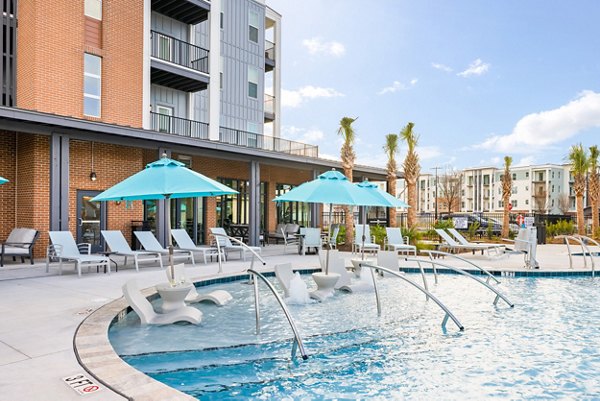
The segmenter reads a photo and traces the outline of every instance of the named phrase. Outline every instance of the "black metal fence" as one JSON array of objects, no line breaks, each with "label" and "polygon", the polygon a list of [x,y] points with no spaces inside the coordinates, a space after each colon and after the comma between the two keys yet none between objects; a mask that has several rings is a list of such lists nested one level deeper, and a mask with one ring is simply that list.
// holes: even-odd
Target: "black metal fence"
[{"label": "black metal fence", "polygon": [[169,62],[196,70],[205,73],[209,73],[209,62],[208,58],[209,54],[209,50],[197,46],[162,33],[155,31],[151,31],[151,56]]},{"label": "black metal fence", "polygon": [[310,157],[318,157],[318,147],[277,137],[267,136],[260,134],[239,130],[224,127],[220,127],[219,137],[219,141],[222,142],[240,146],[285,153]]},{"label": "black metal fence", "polygon": [[152,129],[156,131],[194,138],[201,139],[209,139],[208,124],[200,122],[153,112],[151,112],[151,121]]}]

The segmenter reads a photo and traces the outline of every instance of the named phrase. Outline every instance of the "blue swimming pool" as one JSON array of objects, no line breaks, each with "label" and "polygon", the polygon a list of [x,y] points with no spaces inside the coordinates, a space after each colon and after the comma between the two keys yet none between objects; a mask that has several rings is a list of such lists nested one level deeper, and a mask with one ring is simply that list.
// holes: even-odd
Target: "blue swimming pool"
[{"label": "blue swimming pool", "polygon": [[[227,289],[235,296],[234,302],[221,308],[210,305],[199,305],[205,317],[201,326],[179,325],[160,327],[140,327],[134,312],[112,326],[109,335],[115,350],[127,362],[144,373],[181,391],[204,400],[231,399],[288,399],[481,399],[492,398],[512,400],[567,399],[590,400],[599,398],[600,391],[600,307],[597,302],[600,286],[597,278],[505,278],[499,287],[516,305],[511,309],[504,304],[492,305],[494,296],[478,284],[461,276],[443,275],[436,286],[429,276],[430,290],[447,304],[465,326],[465,331],[460,333],[450,321],[445,332],[439,327],[444,315],[435,304],[398,279],[386,277],[379,282],[382,294],[383,314],[378,318],[373,293],[339,294],[323,303],[289,306],[302,334],[310,357],[307,361],[290,360],[291,332],[274,299],[261,286],[262,333],[256,336],[251,286],[239,282],[209,287]],[[410,276],[418,282],[419,276]]]}]

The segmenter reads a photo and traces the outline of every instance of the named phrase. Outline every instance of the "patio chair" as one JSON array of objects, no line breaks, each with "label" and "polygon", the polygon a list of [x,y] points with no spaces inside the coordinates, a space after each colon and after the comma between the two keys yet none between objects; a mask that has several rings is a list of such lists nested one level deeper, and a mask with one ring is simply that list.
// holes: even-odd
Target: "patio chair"
[{"label": "patio chair", "polygon": [[490,255],[490,250],[495,250],[497,253],[499,248],[497,245],[492,246],[484,244],[469,243],[468,245],[464,245],[459,243],[454,239],[445,231],[442,229],[435,229],[436,233],[446,242],[442,246],[452,253],[456,251],[463,250],[473,250],[471,251],[481,250],[482,252],[487,251],[489,257]]},{"label": "patio chair", "polygon": [[32,253],[33,255],[33,247],[39,235],[38,231],[34,229],[24,228],[14,228],[9,235],[6,241],[1,244],[0,263],[0,267],[3,267],[4,257],[7,256],[12,256],[15,262],[16,257],[20,257],[23,264],[27,256],[32,264],[34,263]]},{"label": "patio chair", "polygon": [[317,228],[301,228],[300,233],[304,235],[301,239],[302,255],[305,255],[307,250],[314,247],[317,254],[322,247],[321,230]]},{"label": "patio chair", "polygon": [[135,269],[139,272],[139,261],[157,261],[162,269],[163,266],[161,254],[157,252],[143,251],[133,251],[120,230],[101,230],[101,234],[103,237],[110,252],[124,257],[124,263],[126,266],[128,257],[133,257]]},{"label": "patio chair", "polygon": [[[59,274],[62,275],[62,267],[63,261],[74,261],[79,277],[81,277],[81,269],[82,265],[87,265],[89,270],[91,266],[105,267],[110,275],[110,259],[106,256],[91,254],[91,244],[88,243],[78,244],[77,245],[70,231],[49,231],[49,236],[52,243],[48,248],[46,259],[46,274],[49,270],[50,258],[56,258],[59,262]],[[86,253],[81,253],[80,246],[84,249]]]},{"label": "patio chair", "polygon": [[370,228],[368,225],[364,226],[364,235],[365,237],[363,245],[363,225],[359,225],[355,227],[355,233],[354,240],[352,248],[352,253],[361,253],[364,249],[364,252],[373,252],[377,253],[381,249],[380,245],[374,243],[372,238],[370,234]]},{"label": "patio chair", "polygon": [[202,318],[202,314],[200,310],[190,307],[181,308],[171,312],[165,313],[157,313],[154,309],[152,305],[148,300],[141,292],[137,284],[136,280],[131,280],[122,285],[123,295],[129,304],[139,317],[142,325],[162,325],[171,324],[177,322],[188,322],[194,324],[199,324]]},{"label": "patio chair", "polygon": [[[211,302],[219,306],[223,306],[233,299],[230,293],[224,290],[215,290],[206,294],[199,294],[195,286],[192,286],[191,290],[185,298],[185,302],[189,304],[192,303],[197,303],[205,301]],[[174,283],[188,283],[193,284],[185,272],[185,268],[184,264],[174,265]],[[166,272],[167,280],[171,280],[170,273],[167,268]]]},{"label": "patio chair", "polygon": [[323,245],[327,246],[331,249],[336,249],[337,247],[337,238],[339,234],[340,229],[339,224],[334,224],[330,226],[330,231],[323,239]]},{"label": "patio chair", "polygon": [[[176,242],[179,249],[194,252],[198,252],[202,253],[203,259],[205,264],[207,264],[207,255],[210,256],[212,261],[212,256],[218,256],[218,249],[215,247],[201,246],[197,246],[191,238],[188,233],[185,229],[172,229],[171,232],[173,238]],[[224,261],[226,259],[224,250],[221,250],[221,255]]]},{"label": "patio chair", "polygon": [[[154,235],[151,231],[134,231],[135,235],[142,246],[146,251],[151,252],[157,253],[163,255],[169,255],[169,249],[163,248]],[[195,265],[194,257],[192,252],[188,250],[174,249],[173,252],[173,260],[183,258],[191,260],[192,265]]]},{"label": "patio chair", "polygon": [[407,241],[406,243],[404,242],[400,228],[392,227],[386,227],[386,237],[384,245],[384,249],[393,251],[397,253],[405,253],[409,254],[412,252],[416,257],[417,251],[416,246],[408,244],[408,237],[406,237]]},{"label": "patio chair", "polygon": [[209,229],[215,238],[215,241],[218,241],[220,247],[224,250],[226,257],[228,257],[231,252],[240,252],[240,257],[244,262],[246,259],[246,254],[251,252],[248,248],[252,249],[254,251],[259,254],[261,254],[261,247],[250,246],[234,245],[228,237],[224,229],[220,227],[214,227]]},{"label": "patio chair", "polygon": [[296,235],[288,235],[288,233],[284,230],[282,230],[282,236],[284,243],[284,253],[287,252],[287,248],[288,246],[297,247],[300,245],[300,237]]},{"label": "patio chair", "polygon": [[287,224],[283,223],[279,223],[276,227],[275,231],[271,232],[268,233],[268,240],[274,239],[276,244],[283,240],[285,236],[285,229],[287,225]]}]

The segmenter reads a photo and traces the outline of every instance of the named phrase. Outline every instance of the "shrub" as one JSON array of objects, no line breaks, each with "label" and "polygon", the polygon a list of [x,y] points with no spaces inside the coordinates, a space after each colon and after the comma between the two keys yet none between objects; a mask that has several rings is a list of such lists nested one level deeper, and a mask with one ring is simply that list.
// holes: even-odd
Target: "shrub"
[{"label": "shrub", "polygon": [[384,226],[381,226],[377,225],[375,226],[371,226],[370,228],[370,232],[371,234],[374,238],[375,243],[379,244],[382,248],[383,249],[384,240],[387,234],[386,235],[386,230]]},{"label": "shrub", "polygon": [[474,238],[475,234],[476,234],[480,227],[480,223],[476,221],[469,225],[467,232],[470,239]]},{"label": "shrub", "polygon": [[555,223],[551,223],[547,225],[547,232],[546,230],[547,237],[552,237],[560,235],[572,235],[575,231],[575,225],[573,221],[559,220]]}]

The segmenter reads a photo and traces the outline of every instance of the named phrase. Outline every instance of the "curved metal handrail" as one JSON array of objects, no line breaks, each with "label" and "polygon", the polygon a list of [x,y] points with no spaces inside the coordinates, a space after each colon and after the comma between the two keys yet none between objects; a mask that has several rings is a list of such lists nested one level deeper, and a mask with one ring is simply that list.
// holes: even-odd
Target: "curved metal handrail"
[{"label": "curved metal handrail", "polygon": [[426,294],[426,296],[432,299],[446,314],[442,322],[442,328],[445,329],[448,318],[451,318],[455,324],[456,324],[460,331],[464,331],[464,327],[454,315],[440,300],[427,290],[398,272],[392,270],[387,268],[367,263],[360,263],[361,268],[364,266],[370,268],[373,281],[376,299],[378,315],[381,315],[381,306],[378,288],[374,275],[374,270],[378,270],[386,272],[405,281]]},{"label": "curved metal handrail", "polygon": [[[267,279],[264,275],[252,269],[248,269],[247,272],[261,279],[267,286],[275,297],[284,313],[290,325],[295,337],[292,349],[292,358],[296,357],[295,356],[298,348],[304,361],[309,358],[305,351],[302,339],[298,331],[293,318],[284,302],[272,284]],[[253,280],[255,300],[256,329],[258,335],[260,332],[260,316],[258,288],[258,280]]]},{"label": "curved metal handrail", "polygon": [[[249,250],[253,255],[251,263],[250,269],[253,269],[254,263],[254,257],[257,257],[261,261],[263,265],[267,265],[263,258],[258,254],[250,247],[239,239],[226,235],[216,233],[212,233],[213,236],[218,237],[222,237],[227,238],[239,244]],[[221,247],[220,243],[217,238],[216,242],[218,255],[217,256],[219,264],[219,273],[222,273],[222,266]]]},{"label": "curved metal handrail", "polygon": [[573,240],[579,244],[582,250],[582,254],[584,262],[584,268],[587,268],[587,257],[589,256],[591,263],[592,277],[595,277],[595,264],[593,256],[586,243],[586,241],[594,243],[594,245],[600,247],[600,244],[591,238],[581,235],[577,234],[575,235],[565,235],[557,236],[557,238],[563,238],[567,247],[569,258],[570,265],[570,269],[573,269],[573,263],[571,247],[569,240]]},{"label": "curved metal handrail", "polygon": [[[485,287],[496,294],[495,300],[494,300],[493,304],[496,305],[500,297],[512,308],[514,304],[508,300],[508,298],[501,293],[496,289],[486,282],[467,272],[459,268],[455,267],[432,260],[427,263],[434,263],[439,266],[447,268],[460,274],[468,277],[483,285]],[[414,259],[408,258],[404,260],[418,262],[420,259]]]},{"label": "curved metal handrail", "polygon": [[577,234],[577,235],[574,236],[577,237],[581,239],[582,243],[585,247],[590,258],[592,266],[592,277],[595,277],[595,264],[593,256],[593,253],[592,253],[587,245],[587,241],[593,243],[596,247],[600,248],[600,243],[599,243],[595,240],[587,236]]},{"label": "curved metal handrail", "polygon": [[[486,283],[487,282],[489,283],[490,278],[494,280],[498,285],[501,281],[499,280],[487,270],[471,261],[467,259],[454,254],[449,253],[441,251],[429,250],[422,250],[429,255],[430,260],[433,260],[432,254],[452,257],[467,263],[475,267],[487,275]],[[436,276],[436,284],[437,282],[437,272],[434,268],[434,273]]]}]

